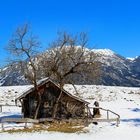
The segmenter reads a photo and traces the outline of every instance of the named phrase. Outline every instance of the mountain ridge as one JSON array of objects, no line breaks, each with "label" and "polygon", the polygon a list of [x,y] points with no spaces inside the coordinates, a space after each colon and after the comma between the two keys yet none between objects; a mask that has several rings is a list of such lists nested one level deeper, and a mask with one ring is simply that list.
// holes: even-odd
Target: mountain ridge
[{"label": "mountain ridge", "polygon": [[[75,84],[94,84],[100,85],[115,86],[120,86],[139,87],[140,85],[140,56],[132,59],[126,58],[120,55],[109,49],[92,49],[89,51],[92,51],[97,54],[98,60],[99,61],[102,63],[101,70],[102,68],[102,74],[99,81],[94,83],[92,78],[90,79],[88,79],[83,83],[79,79],[79,82],[76,77]],[[8,66],[1,69],[0,74],[0,86],[19,85],[27,85],[31,83],[26,79],[24,77],[18,65],[14,64],[13,68]]]}]

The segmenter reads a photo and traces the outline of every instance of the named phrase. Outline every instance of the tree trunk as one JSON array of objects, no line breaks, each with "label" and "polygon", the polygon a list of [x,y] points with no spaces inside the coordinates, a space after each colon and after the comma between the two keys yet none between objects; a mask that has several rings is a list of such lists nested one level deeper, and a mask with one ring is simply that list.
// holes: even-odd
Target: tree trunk
[{"label": "tree trunk", "polygon": [[41,94],[37,92],[39,91],[36,91],[38,96],[37,100],[38,98],[37,106],[35,112],[34,119],[37,119],[38,118],[39,110],[41,103]]},{"label": "tree trunk", "polygon": [[56,118],[56,114],[58,109],[58,104],[60,99],[62,95],[62,89],[59,96],[60,97],[58,97],[56,102],[54,106],[52,117],[55,118]]}]

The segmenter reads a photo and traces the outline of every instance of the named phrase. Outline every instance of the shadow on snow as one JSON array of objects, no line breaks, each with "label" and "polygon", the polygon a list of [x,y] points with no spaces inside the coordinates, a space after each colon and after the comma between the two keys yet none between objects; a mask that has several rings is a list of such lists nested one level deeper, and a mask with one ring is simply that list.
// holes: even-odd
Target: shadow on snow
[{"label": "shadow on snow", "polygon": [[123,119],[120,121],[125,122],[132,122],[134,126],[138,127],[139,125],[140,127],[140,118],[133,118],[129,119]]},{"label": "shadow on snow", "polygon": [[140,109],[138,108],[134,108],[132,109],[131,110],[131,111],[136,112],[140,112]]},{"label": "shadow on snow", "polygon": [[13,115],[5,116],[0,117],[0,123],[2,119],[7,118],[22,118],[22,115],[15,115],[17,114]]}]

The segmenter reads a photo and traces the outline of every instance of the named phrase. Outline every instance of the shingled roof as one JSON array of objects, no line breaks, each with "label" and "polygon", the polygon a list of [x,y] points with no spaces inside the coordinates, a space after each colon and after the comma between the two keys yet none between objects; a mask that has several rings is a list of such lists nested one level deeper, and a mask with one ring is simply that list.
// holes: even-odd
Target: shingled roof
[{"label": "shingled roof", "polygon": [[[37,82],[37,86],[39,87],[49,82],[50,82],[60,89],[60,86],[55,82],[54,81],[47,77],[47,78],[42,79]],[[34,87],[32,84],[32,86],[24,91],[23,92],[23,93],[16,98],[16,101],[21,99],[25,97],[27,95],[34,91]],[[71,94],[67,91],[63,89],[62,90],[63,92],[69,96],[77,100],[86,104],[88,104],[90,103],[78,97]]]}]

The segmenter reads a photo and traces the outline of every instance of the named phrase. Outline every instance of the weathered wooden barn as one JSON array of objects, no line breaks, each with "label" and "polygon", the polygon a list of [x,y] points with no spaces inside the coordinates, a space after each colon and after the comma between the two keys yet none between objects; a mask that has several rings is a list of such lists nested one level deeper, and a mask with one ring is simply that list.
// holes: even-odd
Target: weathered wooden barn
[{"label": "weathered wooden barn", "polygon": [[[51,118],[53,117],[54,109],[55,106],[57,101],[58,101],[58,98],[60,98],[59,100],[55,117],[59,119],[79,118],[84,118],[85,116],[85,111],[89,103],[77,97],[72,95],[68,92],[63,89],[60,88],[60,86],[50,79],[48,78],[47,78],[40,80],[38,83],[38,88],[41,95],[41,104],[39,110],[39,112],[37,118]],[[37,98],[35,92],[34,87],[32,87],[27,90],[21,95],[16,99],[16,101],[18,100],[21,102],[22,106],[22,110],[24,118],[33,118],[36,110],[37,104]],[[61,97],[60,95],[61,93]]]}]

